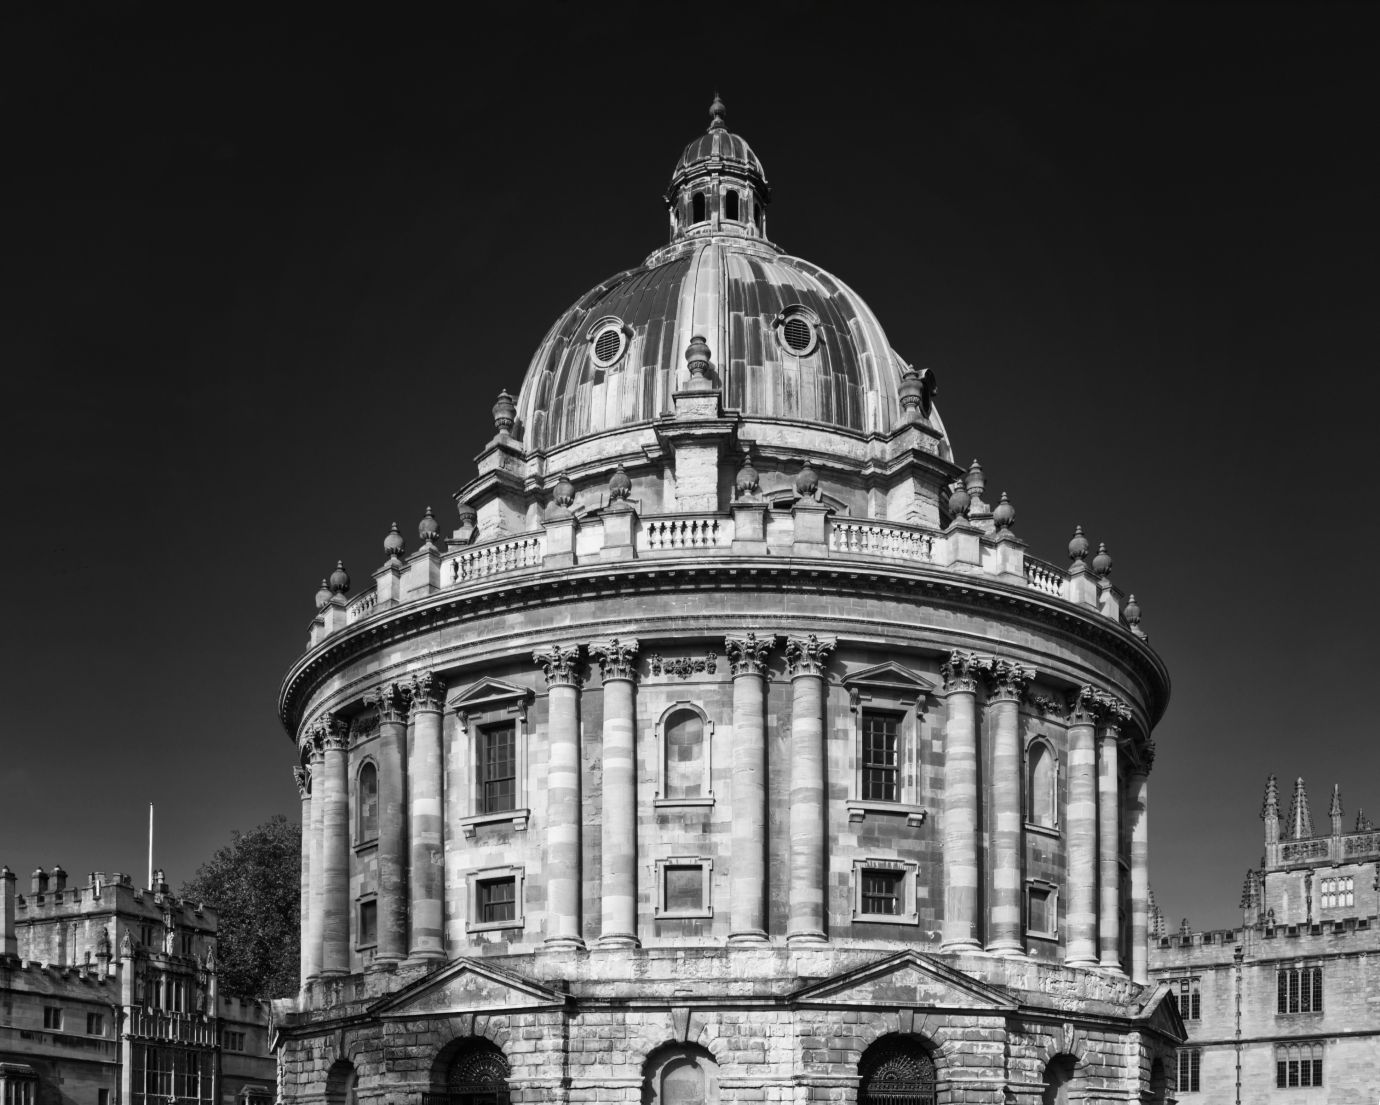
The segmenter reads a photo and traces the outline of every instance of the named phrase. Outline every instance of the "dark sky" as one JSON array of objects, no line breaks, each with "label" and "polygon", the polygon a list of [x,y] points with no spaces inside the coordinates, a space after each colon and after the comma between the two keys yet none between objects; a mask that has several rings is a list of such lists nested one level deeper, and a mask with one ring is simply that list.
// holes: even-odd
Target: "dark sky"
[{"label": "dark sky", "polygon": [[0,863],[143,872],[147,801],[159,803],[158,862],[178,884],[233,830],[297,808],[291,744],[275,718],[275,691],[306,637],[317,582],[342,556],[358,582],[369,580],[391,520],[411,538],[427,504],[453,528],[451,493],[471,476],[499,387],[516,390],[545,328],[586,287],[639,261],[665,239],[661,196],[681,147],[703,129],[716,85],[776,189],[768,226],[776,242],[838,274],[870,302],[901,355],[938,373],[939,404],[961,458],[981,457],[992,491],[1009,491],[1032,554],[1060,563],[1074,523],[1108,544],[1175,681],[1152,781],[1152,883],[1166,912],[1204,927],[1233,924],[1244,870],[1261,856],[1259,809],[1265,774],[1308,778],[1316,823],[1340,780],[1349,825],[1359,804],[1380,813],[1373,642],[1380,606],[1367,558],[1380,549],[1372,455],[1379,234],[1373,8],[1336,5],[851,5],[547,6],[513,3],[456,22],[459,8],[14,3],[0,11],[4,202],[0,256],[7,578],[3,636],[6,719],[0,763]]}]

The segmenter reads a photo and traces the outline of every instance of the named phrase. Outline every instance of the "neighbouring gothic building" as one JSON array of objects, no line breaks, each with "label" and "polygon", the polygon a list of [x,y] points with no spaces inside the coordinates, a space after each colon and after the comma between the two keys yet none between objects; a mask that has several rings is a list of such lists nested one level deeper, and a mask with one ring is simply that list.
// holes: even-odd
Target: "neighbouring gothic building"
[{"label": "neighbouring gothic building", "polygon": [[767,238],[767,176],[716,100],[707,132],[685,147],[666,193],[670,240],[642,262],[599,283],[554,321],[513,397],[505,392],[448,534],[428,508],[411,551],[394,525],[369,584],[355,593],[342,565],[321,585],[307,648],[281,685],[280,716],[297,749],[303,825],[302,990],[275,1007],[283,1100],[417,1105],[581,1101],[637,1103],[1162,1101],[1182,1027],[1173,1002],[1148,977],[1148,780],[1169,677],[1140,627],[1140,607],[1111,581],[1111,557],[1075,532],[1066,569],[1027,556],[1007,494],[990,494],[980,465],[957,466],[930,372],[904,362],[868,305],[845,283]]},{"label": "neighbouring gothic building", "polygon": [[215,962],[217,919],[214,909],[174,897],[158,871],[152,889],[134,887],[131,875],[92,873],[84,886],[69,886],[63,868],[33,871],[28,894],[18,894],[16,874],[0,867],[0,1105],[269,1105],[274,1095],[275,1062],[269,1046],[269,1003],[220,993]]},{"label": "neighbouring gothic building", "polygon": [[1194,933],[1186,920],[1172,936],[1157,911],[1152,913],[1151,976],[1168,983],[1177,999],[1189,1038],[1176,1057],[1175,1072],[1179,1100],[1207,1105],[1235,1105],[1242,1102],[1375,1102],[1380,1097],[1380,834],[1360,810],[1347,831],[1339,786],[1333,786],[1328,822],[1315,830],[1303,778],[1297,779],[1287,818],[1281,817],[1276,778],[1268,778],[1263,808],[1264,852],[1259,869],[1248,870],[1242,894],[1242,928]]}]

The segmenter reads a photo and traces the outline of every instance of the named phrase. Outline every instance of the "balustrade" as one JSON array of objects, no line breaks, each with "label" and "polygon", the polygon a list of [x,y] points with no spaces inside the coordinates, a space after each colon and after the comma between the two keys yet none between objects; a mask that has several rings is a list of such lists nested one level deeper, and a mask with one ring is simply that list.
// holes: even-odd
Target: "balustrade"
[{"label": "balustrade", "polygon": [[934,538],[932,534],[907,527],[873,521],[856,521],[835,518],[830,522],[829,549],[848,554],[875,556],[929,562],[933,560]]},{"label": "balustrade", "polygon": [[497,575],[541,566],[545,543],[541,534],[529,534],[523,536],[466,550],[453,558],[451,564],[453,584],[464,583]]},{"label": "balustrade", "polygon": [[352,623],[365,617],[376,608],[378,600],[377,590],[372,590],[361,595],[351,602],[347,608],[346,615],[347,623]]},{"label": "balustrade", "polygon": [[679,517],[647,519],[642,522],[638,547],[652,552],[717,547],[726,543],[728,524],[726,520],[713,516]]},{"label": "balustrade", "polygon": [[1064,597],[1067,575],[1052,565],[1027,556],[1024,561],[1026,579],[1029,586],[1044,593],[1059,597]]}]

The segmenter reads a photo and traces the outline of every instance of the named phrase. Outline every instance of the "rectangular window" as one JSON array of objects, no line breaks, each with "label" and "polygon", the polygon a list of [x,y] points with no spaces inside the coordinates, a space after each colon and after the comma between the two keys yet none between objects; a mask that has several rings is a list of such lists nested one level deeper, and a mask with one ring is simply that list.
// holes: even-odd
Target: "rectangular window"
[{"label": "rectangular window", "polygon": [[1275,1053],[1276,1063],[1276,1088],[1306,1088],[1323,1086],[1323,1057],[1321,1044],[1277,1046]]},{"label": "rectangular window", "polygon": [[140,942],[143,947],[147,949],[155,949],[157,942],[155,935],[155,926],[149,923],[140,923]]},{"label": "rectangular window", "polygon": [[479,757],[478,769],[480,785],[479,800],[481,813],[493,813],[514,809],[516,788],[516,731],[513,723],[485,727],[481,730],[477,742]]},{"label": "rectangular window", "polygon": [[184,956],[189,956],[193,954],[194,950],[194,933],[189,931],[184,931],[179,934],[180,946],[180,953]]},{"label": "rectangular window", "polygon": [[98,1098],[97,1105],[110,1105],[110,1093],[109,1089],[102,1088],[98,1090]]},{"label": "rectangular window", "polygon": [[853,860],[853,919],[855,923],[914,924],[918,923],[916,879],[919,865],[913,861],[879,857]]},{"label": "rectangular window", "polygon": [[63,1010],[59,1007],[50,1007],[44,1006],[44,1028],[56,1031],[61,1031],[63,1027]]},{"label": "rectangular window", "polygon": [[88,1035],[104,1035],[104,1016],[100,1013],[88,1013],[86,1019],[86,1031]]},{"label": "rectangular window", "polygon": [[1277,975],[1277,1014],[1318,1013],[1323,1012],[1323,994],[1322,967],[1305,967],[1281,968]]},{"label": "rectangular window", "polygon": [[862,798],[866,801],[897,802],[900,798],[899,718],[893,714],[864,711],[862,721]]},{"label": "rectangular window", "polygon": [[886,870],[865,869],[862,874],[862,913],[895,916],[901,914],[904,904],[904,871]]},{"label": "rectangular window", "polygon": [[377,920],[377,900],[368,900],[359,903],[359,921],[357,942],[358,946],[363,947],[376,945],[378,941]]},{"label": "rectangular window", "polygon": [[1057,931],[1056,893],[1053,887],[1032,885],[1027,887],[1027,931],[1036,934],[1051,935]]},{"label": "rectangular window", "polygon": [[222,1030],[222,1044],[223,1050],[242,1054],[246,1049],[246,1033],[241,1031]]},{"label": "rectangular window", "polygon": [[477,920],[483,924],[493,924],[516,920],[516,893],[515,878],[484,879],[477,883],[478,897]]},{"label": "rectangular window", "polygon": [[1181,1018],[1186,1021],[1196,1021],[1201,1019],[1201,1000],[1198,978],[1182,978],[1171,982]]},{"label": "rectangular window", "polygon": [[1194,1093],[1201,1092],[1200,1077],[1201,1051],[1195,1048],[1184,1048],[1177,1051],[1177,1090],[1181,1093]]},{"label": "rectangular window", "polygon": [[706,858],[690,856],[686,857],[672,857],[656,861],[657,899],[655,914],[658,918],[709,918],[713,913],[710,902],[712,861]]}]

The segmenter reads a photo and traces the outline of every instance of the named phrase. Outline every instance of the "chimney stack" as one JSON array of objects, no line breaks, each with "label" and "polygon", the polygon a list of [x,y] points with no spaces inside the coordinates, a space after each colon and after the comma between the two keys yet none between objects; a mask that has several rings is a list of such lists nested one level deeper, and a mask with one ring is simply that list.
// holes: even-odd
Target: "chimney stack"
[{"label": "chimney stack", "polygon": [[55,893],[59,893],[66,888],[67,872],[59,865],[55,865],[51,872],[52,888]]},{"label": "chimney stack", "polygon": [[46,893],[48,888],[48,875],[41,867],[35,869],[31,877],[31,891],[33,895],[42,895]]}]

